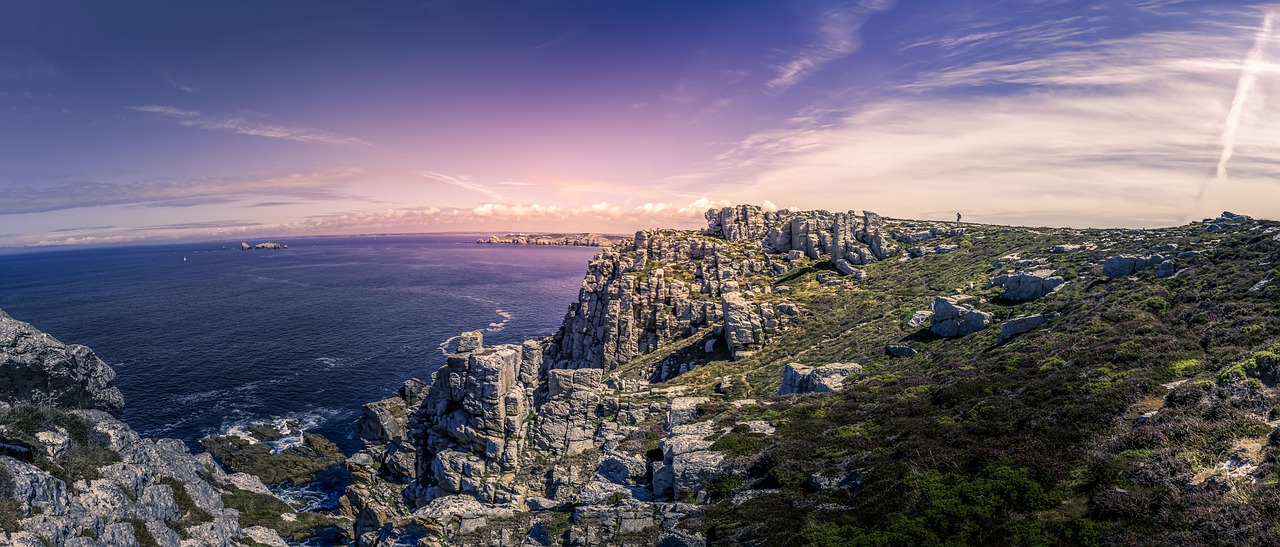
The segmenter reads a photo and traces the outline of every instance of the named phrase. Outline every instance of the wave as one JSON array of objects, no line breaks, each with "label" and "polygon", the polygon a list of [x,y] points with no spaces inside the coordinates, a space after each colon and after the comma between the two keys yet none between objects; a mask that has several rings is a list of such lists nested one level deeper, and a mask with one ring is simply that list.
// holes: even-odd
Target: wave
[{"label": "wave", "polygon": [[[241,411],[235,411],[241,417],[225,422],[216,434],[238,437],[252,444],[262,443],[270,446],[274,455],[303,444],[303,434],[337,418],[347,415],[350,411],[327,408],[318,408],[313,410],[291,413],[284,416],[275,416],[268,418],[249,415]],[[251,434],[250,429],[261,425],[270,425],[282,434],[272,441],[260,441]]]},{"label": "wave", "polygon": [[510,321],[512,317],[511,313],[501,309],[496,309],[495,312],[497,314],[502,318],[500,322],[489,324],[488,328],[484,329],[488,332],[501,332]]}]

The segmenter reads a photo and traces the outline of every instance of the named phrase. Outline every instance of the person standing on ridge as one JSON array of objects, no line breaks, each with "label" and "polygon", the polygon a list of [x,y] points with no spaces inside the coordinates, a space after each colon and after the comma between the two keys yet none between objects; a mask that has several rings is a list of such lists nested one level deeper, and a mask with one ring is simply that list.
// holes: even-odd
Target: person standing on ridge
[{"label": "person standing on ridge", "polygon": [[962,216],[961,215],[958,211],[956,217],[956,222],[958,223],[962,222],[961,221]]}]

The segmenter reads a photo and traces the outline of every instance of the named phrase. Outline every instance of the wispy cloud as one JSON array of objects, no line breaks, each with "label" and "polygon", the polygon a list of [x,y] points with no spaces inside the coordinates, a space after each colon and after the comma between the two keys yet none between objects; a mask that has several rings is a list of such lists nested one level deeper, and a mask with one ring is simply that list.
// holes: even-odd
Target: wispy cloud
[{"label": "wispy cloud", "polygon": [[[776,198],[784,187],[789,206],[824,207],[836,196],[857,197],[854,205],[901,216],[919,216],[962,208],[967,218],[1036,223],[1052,219],[1067,225],[1166,225],[1180,223],[1222,206],[1251,208],[1254,214],[1280,217],[1280,122],[1256,90],[1280,86],[1280,72],[1249,51],[1259,40],[1261,13],[1248,9],[1222,15],[1218,22],[1192,19],[1173,31],[1091,37],[1055,22],[1066,47],[1031,48],[1016,55],[970,57],[982,60],[929,70],[875,98],[816,105],[781,127],[758,131],[721,155],[715,170],[687,184],[721,192],[737,202]],[[1195,196],[1229,149],[1231,184],[1215,185],[1200,204]],[[1252,95],[1239,92],[1242,72],[1255,76]],[[987,36],[950,43],[960,49],[994,38]],[[1096,22],[1079,19],[1071,24],[1083,28]]]},{"label": "wispy cloud", "polygon": [[729,201],[700,198],[686,203],[650,202],[635,206],[616,205],[606,201],[570,206],[487,203],[467,208],[418,207],[367,211],[350,211],[311,217],[296,221],[271,223],[237,220],[229,220],[153,225],[138,227],[106,227],[69,230],[38,235],[29,244],[37,246],[58,246],[108,244],[179,239],[196,239],[305,236],[380,233],[403,233],[445,231],[575,231],[605,233],[626,233],[655,226],[693,228],[705,226],[703,214],[707,209],[732,205]]},{"label": "wispy cloud", "polygon": [[128,106],[129,110],[160,115],[175,120],[179,125],[217,131],[225,131],[240,134],[305,142],[313,142],[348,145],[371,146],[373,144],[358,138],[345,136],[322,130],[298,126],[289,126],[253,121],[239,115],[209,115],[198,111],[186,110],[171,106],[160,105]]},{"label": "wispy cloud", "polygon": [[365,179],[367,174],[359,168],[343,169],[241,178],[213,178],[140,182],[115,184],[86,181],[68,181],[55,184],[25,185],[11,184],[0,187],[0,193],[6,197],[0,201],[0,215],[51,211],[107,205],[137,205],[151,207],[182,207],[224,202],[250,196],[284,196],[309,199],[337,199],[343,197],[337,190],[340,186]]},{"label": "wispy cloud", "polygon": [[498,192],[486,186],[472,181],[467,176],[451,176],[436,172],[428,171],[418,173],[423,177],[432,181],[460,188],[485,195],[492,199],[501,201],[508,199]]},{"label": "wispy cloud", "polygon": [[822,15],[817,31],[817,40],[794,54],[790,59],[775,67],[776,76],[766,83],[766,89],[772,93],[780,93],[800,82],[815,72],[824,65],[834,60],[856,52],[863,45],[858,32],[870,16],[893,8],[897,0],[859,0],[828,11]]}]

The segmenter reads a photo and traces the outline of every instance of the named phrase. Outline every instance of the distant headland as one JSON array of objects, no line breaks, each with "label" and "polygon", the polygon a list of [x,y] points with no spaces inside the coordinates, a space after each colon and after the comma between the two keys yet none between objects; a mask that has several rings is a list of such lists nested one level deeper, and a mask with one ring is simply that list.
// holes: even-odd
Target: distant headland
[{"label": "distant headland", "polygon": [[538,245],[581,246],[608,247],[625,238],[624,236],[606,235],[586,233],[568,234],[527,234],[515,233],[502,236],[495,235],[486,239],[484,238],[477,240],[478,244]]}]

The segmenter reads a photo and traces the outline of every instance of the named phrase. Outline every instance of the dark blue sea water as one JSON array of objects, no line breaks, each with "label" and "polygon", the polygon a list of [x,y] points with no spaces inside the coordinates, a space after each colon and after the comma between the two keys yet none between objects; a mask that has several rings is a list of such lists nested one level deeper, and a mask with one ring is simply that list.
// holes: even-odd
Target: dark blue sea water
[{"label": "dark blue sea water", "polygon": [[406,378],[424,378],[443,363],[442,344],[463,330],[485,329],[485,343],[507,343],[552,334],[576,295],[588,261],[598,248],[475,245],[475,236],[418,236],[283,239],[289,249],[276,251],[233,251],[238,242],[181,244],[130,248],[82,249],[0,256],[0,309],[66,342],[88,345],[118,372],[116,383],[126,398],[124,420],[145,436],[180,438],[196,448],[199,437],[278,416],[299,420],[338,443],[349,454],[360,447],[352,428],[361,404],[390,396]]}]

